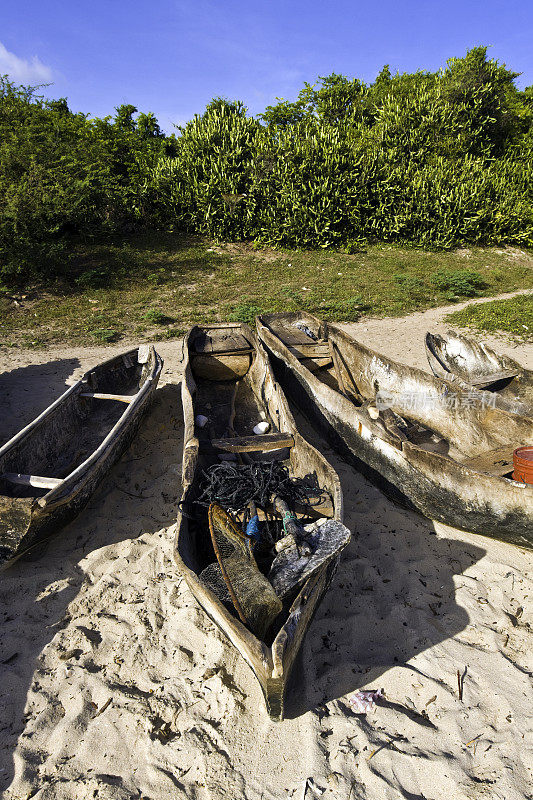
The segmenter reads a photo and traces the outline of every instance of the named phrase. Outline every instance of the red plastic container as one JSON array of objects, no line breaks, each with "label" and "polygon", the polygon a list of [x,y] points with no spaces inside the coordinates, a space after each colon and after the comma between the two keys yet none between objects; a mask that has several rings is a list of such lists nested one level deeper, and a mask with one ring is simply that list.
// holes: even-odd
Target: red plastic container
[{"label": "red plastic container", "polygon": [[514,470],[512,474],[513,480],[531,484],[533,484],[533,446],[525,446],[516,449],[513,453],[513,460]]}]

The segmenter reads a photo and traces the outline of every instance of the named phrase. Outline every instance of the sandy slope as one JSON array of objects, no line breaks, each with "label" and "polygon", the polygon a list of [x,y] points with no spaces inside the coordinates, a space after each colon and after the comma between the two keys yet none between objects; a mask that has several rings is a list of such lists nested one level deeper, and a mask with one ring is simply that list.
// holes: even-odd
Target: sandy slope
[{"label": "sandy slope", "polygon": [[[5,800],[66,800],[155,798],[251,798],[343,798],[430,800],[524,800],[532,795],[531,608],[533,555],[514,547],[436,525],[397,507],[325,446],[304,421],[305,433],[324,449],[340,474],[345,496],[347,524],[356,532],[303,646],[284,723],[271,723],[264,714],[259,690],[247,667],[207,620],[178,576],[171,558],[175,499],[179,489],[182,435],[177,344],[159,346],[166,365],[155,403],[139,436],[79,518],[54,539],[40,560],[20,563],[0,576],[1,639],[0,644],[0,784]],[[0,442],[61,392],[64,383],[114,350],[95,349],[0,352],[0,392]],[[426,321],[379,320],[379,349],[426,367],[419,333]],[[387,701],[366,717],[353,715],[345,696],[362,687],[385,689]],[[373,320],[356,326],[360,338],[376,345]],[[520,347],[512,354],[525,363],[532,353]],[[457,669],[464,678],[463,700],[458,698]]]}]

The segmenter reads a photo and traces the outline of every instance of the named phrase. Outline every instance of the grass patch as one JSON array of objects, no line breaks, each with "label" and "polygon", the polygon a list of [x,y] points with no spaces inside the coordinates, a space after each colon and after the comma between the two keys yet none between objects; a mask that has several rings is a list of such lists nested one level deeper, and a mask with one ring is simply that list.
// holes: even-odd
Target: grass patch
[{"label": "grass patch", "polygon": [[150,309],[142,315],[143,319],[147,321],[155,324],[162,325],[174,322],[174,319],[161,311],[160,309]]},{"label": "grass patch", "polygon": [[447,300],[453,301],[467,297],[473,297],[479,294],[481,290],[486,289],[488,285],[486,281],[479,272],[471,269],[442,269],[432,274],[430,280],[433,286],[438,290],[442,292]]},{"label": "grass patch", "polygon": [[533,341],[533,294],[501,300],[497,300],[485,303],[472,305],[447,316],[447,320],[457,325],[471,327],[479,331],[493,333],[504,332],[518,338],[528,341]]},{"label": "grass patch", "polygon": [[103,241],[96,245],[78,244],[69,279],[52,284],[0,291],[0,345],[36,343],[40,346],[52,343],[86,344],[122,340],[163,340],[178,337],[194,322],[213,322],[229,319],[252,322],[257,313],[305,309],[326,319],[352,321],[367,313],[380,316],[401,315],[472,295],[487,296],[517,289],[533,288],[533,259],[530,253],[515,249],[475,248],[453,252],[430,252],[377,244],[349,253],[329,250],[299,251],[260,249],[250,244],[215,244],[208,240],[161,232]]}]

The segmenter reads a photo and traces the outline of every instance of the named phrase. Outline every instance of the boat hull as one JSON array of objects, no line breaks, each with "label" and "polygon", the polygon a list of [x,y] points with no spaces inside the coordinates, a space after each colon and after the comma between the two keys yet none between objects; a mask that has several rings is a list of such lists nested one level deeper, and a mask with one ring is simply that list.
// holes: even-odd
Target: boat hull
[{"label": "boat hull", "polygon": [[305,368],[268,326],[268,317],[257,319],[258,333],[269,353],[278,380],[297,405],[312,419],[335,448],[390,496],[404,505],[416,509],[429,518],[463,530],[502,540],[522,547],[533,548],[533,487],[501,477],[472,470],[444,455],[427,451],[408,442],[397,442],[383,437],[367,414],[338,391],[326,385]]},{"label": "boat hull", "polygon": [[426,355],[433,374],[437,377],[453,381],[473,392],[484,392],[487,401],[502,409],[521,415],[533,416],[533,371],[526,369],[516,361],[507,356],[500,355],[485,344],[469,337],[449,331],[443,336],[427,333],[425,339]]},{"label": "boat hull", "polygon": [[[25,497],[11,497],[0,493],[0,564],[7,567],[20,557],[33,551],[78,515],[88,502],[105,476],[127,448],[137,433],[143,416],[153,399],[163,362],[151,347],[146,379],[138,395],[91,456],[56,488],[39,498]],[[35,439],[37,448],[42,429],[49,424],[49,415],[54,414],[60,426],[61,404],[71,400],[85,386],[87,375],[85,375],[31,424],[0,449],[0,464],[7,459],[16,462],[17,448],[27,449]]]},{"label": "boat hull", "polygon": [[[174,556],[180,572],[200,607],[243,658],[254,674],[261,688],[269,716],[274,720],[283,720],[286,685],[296,657],[313,616],[329,586],[338,564],[340,553],[327,562],[304,584],[291,605],[285,621],[271,644],[261,641],[235,616],[229,611],[199,577],[196,556],[197,545],[187,511],[194,495],[199,463],[200,444],[195,432],[195,408],[196,386],[189,356],[189,344],[194,330],[186,338],[184,349],[184,373],[182,383],[182,400],[185,428],[182,474],[182,492],[177,522]],[[283,431],[292,434],[295,442],[290,454],[293,473],[303,476],[314,469],[321,485],[327,486],[333,501],[333,520],[342,521],[343,513],[342,492],[337,474],[320,453],[301,437],[283,393],[274,378],[266,353],[252,331],[246,325],[211,326],[205,330],[226,328],[245,333],[246,338],[252,343],[257,396],[262,398]],[[245,368],[242,355],[236,355],[233,363],[230,357],[225,357],[222,368],[218,356],[216,370],[227,379],[227,370]]]}]

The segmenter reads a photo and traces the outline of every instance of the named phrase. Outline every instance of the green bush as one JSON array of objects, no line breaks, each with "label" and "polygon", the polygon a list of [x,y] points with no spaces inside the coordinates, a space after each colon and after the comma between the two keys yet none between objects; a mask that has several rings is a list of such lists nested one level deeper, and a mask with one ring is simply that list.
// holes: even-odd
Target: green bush
[{"label": "green bush", "polygon": [[175,158],[160,159],[145,187],[179,225],[221,239],[251,239],[258,245],[298,248],[339,247],[354,253],[371,240],[406,242],[426,248],[447,249],[466,243],[489,244],[504,242],[533,246],[533,214],[531,168],[533,149],[531,126],[533,115],[527,92],[519,93],[514,84],[516,74],[486,58],[486,48],[475,48],[463,59],[452,59],[442,72],[392,76],[386,69],[370,87],[337,75],[322,78],[319,88],[306,85],[295,104],[282,101],[262,114],[266,127],[247,117],[242,107],[220,101],[182,129]]},{"label": "green bush", "polygon": [[83,289],[92,288],[100,288],[106,285],[109,281],[109,272],[103,268],[101,269],[95,269],[87,270],[80,274],[76,279],[76,285]]},{"label": "green bush", "polygon": [[92,336],[97,342],[104,343],[111,343],[117,341],[120,337],[120,333],[112,329],[95,329],[90,332]]},{"label": "green bush", "polygon": [[172,323],[174,319],[165,314],[159,309],[150,309],[143,314],[143,319],[147,321],[151,322],[155,324],[167,324]]},{"label": "green bush", "polygon": [[56,276],[69,276],[73,235],[86,237],[128,229],[133,225],[147,223],[151,212],[141,194],[141,177],[145,171],[154,167],[166,147],[152,115],[140,115],[137,125],[132,116],[136,109],[132,106],[119,106],[116,118],[88,120],[85,114],[71,112],[65,100],[49,101],[35,95],[31,88],[16,86],[0,75],[0,280],[12,282]]},{"label": "green bush", "polygon": [[[137,114],[134,105],[120,105],[114,118],[94,119],[70,111],[65,100],[49,101],[0,78],[0,280],[11,282],[70,275],[73,237],[94,237],[110,232],[129,233],[141,226],[163,226],[207,235],[220,240],[249,240],[261,245],[296,248],[339,248],[353,254],[372,241],[408,243],[428,249],[447,249],[466,244],[513,244],[533,247],[533,88],[519,92],[514,82],[517,74],[487,57],[486,48],[477,47],[436,73],[392,74],[386,66],[371,85],[336,74],[320,78],[314,87],[306,83],[295,102],[280,100],[257,119],[247,116],[243,103],[214,98],[205,111],[179,129],[179,136],[164,137],[153,114]],[[461,297],[480,287],[461,280],[440,290]],[[87,273],[81,283],[99,279]],[[402,286],[405,291],[416,292],[416,286]],[[156,272],[148,280],[160,282]]]},{"label": "green bush", "polygon": [[263,309],[252,301],[245,300],[230,309],[228,316],[229,321],[246,323],[250,325],[254,325],[256,316],[263,313]]},{"label": "green bush", "polygon": [[443,293],[447,299],[454,299],[457,297],[472,297],[478,294],[479,290],[486,288],[487,284],[479,273],[475,271],[466,269],[452,270],[444,269],[434,273],[430,279],[432,285],[439,291]]},{"label": "green bush", "polygon": [[393,276],[394,283],[406,294],[410,297],[415,298],[419,297],[422,298],[426,295],[426,286],[423,280],[415,276],[409,275],[397,274]]}]

